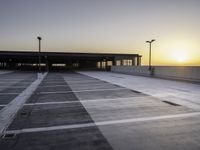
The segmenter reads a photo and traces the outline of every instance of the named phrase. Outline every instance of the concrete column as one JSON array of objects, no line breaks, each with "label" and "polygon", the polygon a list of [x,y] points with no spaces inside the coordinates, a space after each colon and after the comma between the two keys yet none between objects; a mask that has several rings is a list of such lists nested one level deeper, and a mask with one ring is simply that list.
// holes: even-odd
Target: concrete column
[{"label": "concrete column", "polygon": [[141,64],[141,57],[138,56],[137,59],[137,66],[140,66]]},{"label": "concrete column", "polygon": [[120,66],[121,66],[125,65],[123,64],[123,60],[120,60]]},{"label": "concrete column", "polygon": [[112,60],[112,65],[115,66],[116,66],[117,63],[115,62],[118,60]]},{"label": "concrete column", "polygon": [[105,70],[107,70],[108,66],[107,60],[105,60]]},{"label": "concrete column", "polygon": [[135,66],[135,56],[132,60],[132,66]]},{"label": "concrete column", "polygon": [[139,57],[139,64],[141,67],[141,57]]},{"label": "concrete column", "polygon": [[100,69],[102,69],[102,61],[100,61]]},{"label": "concrete column", "polygon": [[139,66],[139,57],[137,57],[137,66]]}]

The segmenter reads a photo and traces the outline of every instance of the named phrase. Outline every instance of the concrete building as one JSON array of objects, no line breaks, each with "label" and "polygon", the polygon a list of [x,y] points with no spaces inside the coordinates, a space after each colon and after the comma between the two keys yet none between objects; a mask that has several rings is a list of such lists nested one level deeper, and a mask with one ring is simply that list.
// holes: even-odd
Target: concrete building
[{"label": "concrete building", "polygon": [[128,54],[106,53],[81,53],[59,52],[43,52],[39,53],[35,51],[30,52],[24,51],[0,51],[0,68],[3,69],[29,69],[27,68],[38,69],[39,55],[41,56],[41,66],[43,70],[56,69],[54,68],[65,69],[98,69],[109,70],[111,66],[115,65],[120,66],[140,66],[141,64],[141,58],[142,56],[138,54]]}]

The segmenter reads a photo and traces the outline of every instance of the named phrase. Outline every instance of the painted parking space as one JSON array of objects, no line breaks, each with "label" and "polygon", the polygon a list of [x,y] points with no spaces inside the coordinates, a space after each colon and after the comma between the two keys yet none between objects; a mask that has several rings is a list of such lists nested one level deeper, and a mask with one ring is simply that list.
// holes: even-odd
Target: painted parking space
[{"label": "painted parking space", "polygon": [[[28,105],[24,106],[22,110],[17,114],[17,116],[9,128],[9,130],[27,128],[29,128],[46,127],[51,126],[64,125],[82,123],[87,123],[92,121],[90,117],[85,109],[80,102],[78,103],[64,104],[44,105]],[[60,93],[59,94],[60,90],[65,91],[71,91],[70,87],[67,84],[64,80],[61,75],[55,74],[54,75],[50,74],[43,80],[43,81],[39,86],[38,88],[32,95],[27,102],[27,104],[30,103],[38,103],[51,102],[68,101],[72,100],[74,101],[78,101],[77,97],[72,92],[64,94]],[[65,83],[65,87],[59,87],[43,88],[42,86],[48,84],[48,79],[53,80],[51,79],[55,76],[55,80],[60,80],[60,82]],[[50,92],[50,88],[51,90],[52,91],[57,92],[59,93],[47,94],[43,94],[40,92]]]},{"label": "painted parking space", "polygon": [[0,94],[0,101],[1,99],[0,103],[1,105],[5,105],[12,101],[18,94]]},{"label": "painted parking space", "polygon": [[91,85],[92,87],[93,90],[97,89],[95,90],[102,89],[110,89],[123,88],[116,85],[114,85],[107,83],[86,83],[84,84],[70,84],[70,87],[74,89],[73,90],[77,91],[86,90],[91,90]]},{"label": "painted parking space", "polygon": [[[48,74],[48,75],[39,86],[37,90],[32,95],[30,99],[26,101],[28,102],[26,103],[39,103],[54,102],[71,101],[76,101],[78,100],[74,94],[71,89],[65,81],[60,74]],[[53,82],[55,76],[55,82]],[[50,80],[50,82],[47,81]],[[58,81],[60,82],[57,82]],[[60,86],[57,86],[58,85]]]},{"label": "painted parking space", "polygon": [[[34,81],[36,77],[37,76],[33,74],[35,73],[23,73],[25,74],[21,73],[14,72],[12,73],[6,74],[6,76],[4,75],[0,75],[0,93],[3,92],[5,93],[6,89],[8,92],[10,88],[10,90],[16,89],[17,91],[17,88],[26,88],[29,84],[30,86],[30,83]],[[18,78],[19,75],[20,77],[20,75],[24,78]],[[13,78],[16,76],[17,79]]]},{"label": "painted parking space", "polygon": [[134,97],[126,99],[120,98],[122,99],[116,99],[112,101],[104,101],[98,100],[100,101],[82,103],[91,116],[95,122],[104,121],[117,120],[134,118],[149,117],[158,116],[169,115],[173,115],[185,113],[190,113],[195,111],[182,106],[173,106],[164,102],[160,101],[159,99],[155,99],[151,97],[145,97],[147,96],[143,97]]},{"label": "painted parking space", "polygon": [[36,73],[30,72],[11,72],[13,73],[4,74],[0,75],[0,80],[1,84],[0,89],[0,105],[4,105],[8,104],[17,96],[21,93],[37,78]]},{"label": "painted parking space", "polygon": [[109,89],[93,91],[77,92],[75,92],[78,98],[79,96],[79,99],[89,99],[87,100],[92,99],[90,100],[96,99],[100,99],[117,98],[124,98],[138,96],[144,96],[143,94],[139,93],[137,93],[128,89],[121,88],[118,88],[114,89]]},{"label": "painted parking space", "polygon": [[64,85],[66,86],[62,86],[58,87],[60,86],[48,87],[39,87],[37,91],[38,93],[41,92],[52,92],[57,91],[55,92],[64,91],[70,91],[72,90],[68,87],[70,86]]},{"label": "painted parking space", "polygon": [[71,93],[65,93],[61,94],[63,93],[46,94],[36,94],[32,95],[30,99],[26,102],[29,103],[40,103],[51,102],[55,102],[70,101],[77,101],[77,99],[73,92],[69,92]]},{"label": "painted parking space", "polygon": [[9,130],[16,130],[26,128],[31,128],[46,127],[62,125],[67,125],[84,123],[88,123],[92,122],[91,118],[90,117],[85,109],[82,105],[81,103],[73,103],[71,104],[62,104],[46,105],[42,105],[24,106],[22,110],[17,114],[17,116],[11,125],[8,129]]},{"label": "painted parking space", "polygon": [[9,93],[21,93],[21,91],[22,91],[27,87],[22,87],[24,88],[6,88],[6,89],[1,91],[0,94]]}]

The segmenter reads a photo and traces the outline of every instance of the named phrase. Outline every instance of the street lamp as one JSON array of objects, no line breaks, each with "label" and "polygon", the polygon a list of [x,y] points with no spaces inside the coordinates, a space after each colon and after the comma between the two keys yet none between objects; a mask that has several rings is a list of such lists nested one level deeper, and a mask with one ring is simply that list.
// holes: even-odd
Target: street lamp
[{"label": "street lamp", "polygon": [[39,51],[38,56],[39,68],[39,72],[41,72],[41,42],[42,38],[38,36],[37,38],[39,41]]},{"label": "street lamp", "polygon": [[146,41],[146,43],[149,43],[149,70],[153,69],[152,68],[151,65],[151,44],[156,40],[154,39],[150,40],[152,41]]}]

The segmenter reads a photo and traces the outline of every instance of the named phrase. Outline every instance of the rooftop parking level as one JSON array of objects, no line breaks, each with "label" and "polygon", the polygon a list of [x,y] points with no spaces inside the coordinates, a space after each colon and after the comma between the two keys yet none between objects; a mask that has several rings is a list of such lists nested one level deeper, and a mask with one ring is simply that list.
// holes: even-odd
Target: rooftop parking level
[{"label": "rooftop parking level", "polygon": [[0,149],[5,150],[21,150],[25,149],[34,150],[47,150],[51,149],[56,150],[113,150],[153,150],[157,149],[168,150],[200,150],[200,85],[192,83],[137,76],[126,75],[117,73],[98,71],[60,72],[51,72],[39,75],[35,72],[25,72],[15,71],[0,74],[0,129],[1,127]]}]

